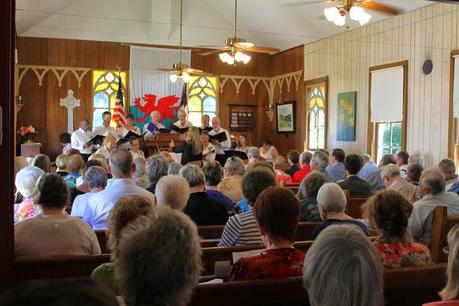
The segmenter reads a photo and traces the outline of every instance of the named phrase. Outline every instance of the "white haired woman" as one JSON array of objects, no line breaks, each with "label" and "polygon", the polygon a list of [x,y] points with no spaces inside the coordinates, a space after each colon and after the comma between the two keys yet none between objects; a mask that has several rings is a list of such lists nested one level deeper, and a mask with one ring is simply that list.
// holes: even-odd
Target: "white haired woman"
[{"label": "white haired woman", "polygon": [[346,203],[346,198],[342,189],[335,183],[326,183],[320,187],[317,196],[317,200],[320,216],[323,222],[315,227],[312,233],[312,238],[315,239],[323,229],[333,224],[352,224],[360,228],[368,237],[368,230],[366,225],[362,222],[354,219],[345,213]]},{"label": "white haired woman", "polygon": [[375,249],[369,240],[359,229],[351,225],[334,225],[323,230],[309,250],[305,259],[303,270],[303,284],[308,293],[309,301],[311,306],[346,306],[350,305],[357,306],[383,306],[383,270]]},{"label": "white haired woman", "polygon": [[16,176],[15,180],[15,184],[17,192],[21,194],[23,198],[22,202],[14,205],[14,222],[15,224],[23,220],[28,218],[33,217],[39,214],[39,208],[33,202],[32,196],[36,184],[38,180],[45,172],[41,169],[37,167],[33,166],[27,166],[19,171]]}]

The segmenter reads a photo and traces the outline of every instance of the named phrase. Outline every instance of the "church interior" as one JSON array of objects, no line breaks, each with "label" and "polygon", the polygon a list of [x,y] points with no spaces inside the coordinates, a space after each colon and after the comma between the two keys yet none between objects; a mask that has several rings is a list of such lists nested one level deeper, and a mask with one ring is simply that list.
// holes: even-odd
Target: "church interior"
[{"label": "church interior", "polygon": [[459,305],[459,1],[453,0],[88,0],[6,0],[0,2],[0,30],[4,43],[0,51],[0,158],[3,162],[0,178],[0,250],[0,305],[109,305]]}]

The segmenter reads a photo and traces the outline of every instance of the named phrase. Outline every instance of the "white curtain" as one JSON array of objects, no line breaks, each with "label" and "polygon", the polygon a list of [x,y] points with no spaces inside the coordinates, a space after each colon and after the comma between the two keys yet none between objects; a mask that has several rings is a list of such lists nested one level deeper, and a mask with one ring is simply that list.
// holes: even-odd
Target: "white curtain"
[{"label": "white curtain", "polygon": [[377,70],[371,72],[371,91],[370,95],[371,99],[371,122],[399,121],[403,121],[403,108],[404,86],[404,70],[403,66],[399,66],[392,68]]},{"label": "white curtain", "polygon": [[[130,85],[130,100],[132,106],[136,97],[142,97],[146,94],[154,94],[159,99],[166,96],[174,95],[181,97],[183,84],[179,79],[176,83],[172,83],[169,79],[170,72],[159,71],[158,68],[172,68],[172,65],[179,62],[179,49],[149,48],[131,46],[130,53],[130,71],[129,75]],[[191,55],[190,51],[182,51],[182,63],[189,65]]]},{"label": "white curtain", "polygon": [[453,82],[454,80],[453,87],[453,115],[455,118],[459,118],[459,56],[456,56],[453,58],[454,62],[454,77]]}]

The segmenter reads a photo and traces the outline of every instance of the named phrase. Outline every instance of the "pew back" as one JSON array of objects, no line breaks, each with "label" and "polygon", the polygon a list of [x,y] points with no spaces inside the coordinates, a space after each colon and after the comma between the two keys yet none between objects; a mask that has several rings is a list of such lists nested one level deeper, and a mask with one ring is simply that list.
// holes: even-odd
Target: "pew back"
[{"label": "pew back", "polygon": [[350,216],[356,219],[361,219],[362,217],[362,207],[364,204],[368,199],[366,198],[347,198],[346,213]]},{"label": "pew back", "polygon": [[433,261],[438,263],[447,262],[447,255],[443,253],[443,248],[447,247],[447,235],[451,228],[455,225],[459,223],[459,216],[447,216],[447,208],[442,206],[437,206],[433,212],[432,222],[431,243],[430,250]]}]

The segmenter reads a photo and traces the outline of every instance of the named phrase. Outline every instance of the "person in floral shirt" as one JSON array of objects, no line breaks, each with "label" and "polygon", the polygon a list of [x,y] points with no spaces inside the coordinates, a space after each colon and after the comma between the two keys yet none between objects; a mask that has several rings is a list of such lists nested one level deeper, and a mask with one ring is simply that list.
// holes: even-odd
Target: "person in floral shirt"
[{"label": "person in floral shirt", "polygon": [[369,219],[370,225],[376,227],[382,234],[374,243],[381,261],[385,268],[395,268],[417,266],[427,265],[433,263],[427,246],[413,241],[407,231],[408,220],[412,211],[412,206],[404,196],[395,190],[387,190],[378,193],[367,201],[364,208],[364,216]]},{"label": "person in floral shirt", "polygon": [[37,167],[33,166],[27,166],[19,171],[16,176],[15,180],[15,184],[17,191],[22,195],[23,199],[21,203],[14,204],[14,224],[28,218],[33,217],[39,214],[38,206],[34,205],[32,198],[36,183],[40,177],[44,174],[44,171]]},{"label": "person in floral shirt", "polygon": [[293,245],[294,241],[294,237],[298,223],[299,203],[292,192],[285,188],[273,187],[269,187],[262,192],[257,199],[253,208],[263,242],[267,249],[262,251],[258,254],[241,258],[235,263],[224,281],[234,281],[260,279],[278,278],[294,276],[300,276],[302,272],[303,263],[305,255],[302,251],[296,250]]}]

